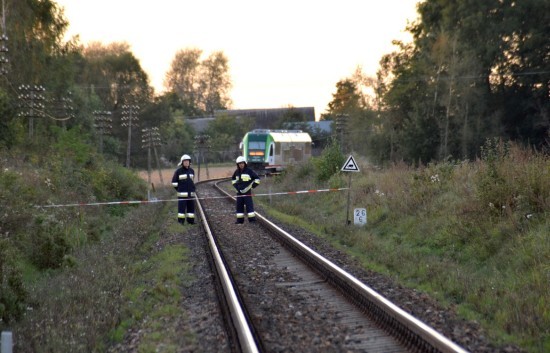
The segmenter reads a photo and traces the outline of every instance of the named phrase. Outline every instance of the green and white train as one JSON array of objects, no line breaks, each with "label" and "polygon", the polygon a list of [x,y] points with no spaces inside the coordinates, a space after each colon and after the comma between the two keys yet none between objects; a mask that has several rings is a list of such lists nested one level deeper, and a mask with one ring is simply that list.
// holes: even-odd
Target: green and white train
[{"label": "green and white train", "polygon": [[271,173],[284,170],[287,166],[292,165],[299,164],[308,160],[312,154],[312,140],[309,134],[300,130],[278,130],[256,129],[245,134],[240,146],[241,153],[246,158],[248,166],[262,173]]}]

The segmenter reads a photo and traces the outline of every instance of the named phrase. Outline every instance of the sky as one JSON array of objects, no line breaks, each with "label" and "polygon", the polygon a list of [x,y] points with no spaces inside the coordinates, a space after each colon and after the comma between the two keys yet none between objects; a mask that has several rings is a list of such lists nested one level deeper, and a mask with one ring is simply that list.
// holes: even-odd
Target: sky
[{"label": "sky", "polygon": [[62,7],[69,26],[67,37],[78,35],[82,44],[97,41],[107,44],[114,42],[127,42],[149,78],[157,94],[164,91],[164,78],[177,52],[187,48],[197,48],[203,50],[203,59],[215,51],[222,51],[228,59],[233,86],[231,90],[232,109],[256,109],[289,107],[314,107],[317,118],[325,112],[339,81],[352,75],[359,65],[366,75],[375,75],[381,57],[395,50],[391,40],[410,41],[410,35],[404,30],[408,23],[416,20],[416,0],[279,0],[273,1],[251,0],[163,0],[147,1],[125,0],[54,0]]}]

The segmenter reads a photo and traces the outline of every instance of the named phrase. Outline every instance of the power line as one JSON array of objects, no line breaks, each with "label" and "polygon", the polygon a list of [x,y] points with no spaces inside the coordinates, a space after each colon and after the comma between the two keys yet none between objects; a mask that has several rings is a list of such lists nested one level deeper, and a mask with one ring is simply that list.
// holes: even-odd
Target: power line
[{"label": "power line", "polygon": [[[502,73],[486,75],[469,75],[447,76],[441,76],[437,78],[434,76],[419,76],[415,78],[406,78],[408,79],[399,78],[399,82],[415,82],[436,81],[459,80],[485,80],[492,77],[502,77],[511,76],[515,77],[524,76],[528,76],[545,75],[550,74],[550,71],[529,71],[523,72]],[[392,81],[396,81],[398,79],[394,77]]]},{"label": "power line", "polygon": [[[128,126],[128,137],[127,150],[126,167],[130,169],[130,161],[132,129],[132,122],[139,120],[137,115],[140,108],[138,105],[123,105],[121,109],[124,109],[122,113],[122,120],[127,122],[122,123],[122,126]],[[138,123],[133,123],[136,125]]]},{"label": "power line", "polygon": [[103,136],[111,134],[112,126],[112,111],[94,111],[93,113],[95,122],[94,125],[99,132],[100,146],[100,153],[103,153]]}]

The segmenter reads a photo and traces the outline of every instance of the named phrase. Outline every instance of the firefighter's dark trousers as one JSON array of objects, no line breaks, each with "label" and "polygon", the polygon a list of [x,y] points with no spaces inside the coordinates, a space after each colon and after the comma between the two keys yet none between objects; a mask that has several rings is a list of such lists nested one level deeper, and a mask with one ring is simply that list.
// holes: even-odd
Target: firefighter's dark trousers
[{"label": "firefighter's dark trousers", "polygon": [[245,208],[246,206],[247,217],[250,222],[255,222],[255,215],[253,201],[251,194],[238,194],[236,204],[236,211],[237,223],[244,223],[245,213]]},{"label": "firefighter's dark trousers", "polygon": [[194,198],[178,198],[178,222],[184,224],[186,219],[189,224],[194,224],[195,220],[195,203]]}]

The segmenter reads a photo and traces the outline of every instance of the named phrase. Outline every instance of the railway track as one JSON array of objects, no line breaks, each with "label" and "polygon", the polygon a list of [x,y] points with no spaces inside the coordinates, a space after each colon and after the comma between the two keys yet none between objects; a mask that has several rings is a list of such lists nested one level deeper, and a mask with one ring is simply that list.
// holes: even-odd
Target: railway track
[{"label": "railway track", "polygon": [[220,197],[220,191],[214,187],[215,181],[197,184],[198,212],[206,233],[211,254],[211,267],[216,269],[225,321],[229,326],[229,350],[239,352],[455,352],[466,351],[423,323],[405,312],[351,275],[305,245],[288,233],[259,214],[257,224],[234,225],[234,202],[227,197]]}]

